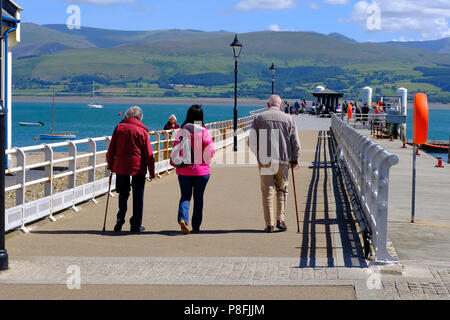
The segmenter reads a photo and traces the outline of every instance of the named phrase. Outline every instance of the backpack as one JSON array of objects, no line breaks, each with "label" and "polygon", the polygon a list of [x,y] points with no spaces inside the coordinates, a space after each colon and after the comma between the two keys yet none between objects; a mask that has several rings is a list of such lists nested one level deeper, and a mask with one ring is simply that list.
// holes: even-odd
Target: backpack
[{"label": "backpack", "polygon": [[[194,152],[192,144],[189,140],[191,139],[186,139],[185,140],[183,136],[181,136],[178,141],[179,143],[173,148],[172,153],[175,152],[175,154],[172,160],[178,169],[187,167],[192,165],[195,163]],[[183,150],[183,156],[181,156],[181,150]],[[186,150],[188,150],[190,154],[186,154]]]}]

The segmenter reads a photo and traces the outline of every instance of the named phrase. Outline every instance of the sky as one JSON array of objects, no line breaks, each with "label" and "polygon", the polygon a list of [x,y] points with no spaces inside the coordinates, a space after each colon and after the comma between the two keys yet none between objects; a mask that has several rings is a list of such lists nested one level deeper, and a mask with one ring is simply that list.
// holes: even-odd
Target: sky
[{"label": "sky", "polygon": [[393,41],[432,40],[450,37],[450,0],[370,0],[366,1],[352,0],[39,0],[14,0],[23,8],[22,21],[43,24],[59,24],[74,23],[86,27],[94,27],[107,29],[128,30],[192,29],[206,31],[224,30],[239,33],[268,30],[277,31],[313,31],[325,34],[337,32],[361,42],[372,41]]}]

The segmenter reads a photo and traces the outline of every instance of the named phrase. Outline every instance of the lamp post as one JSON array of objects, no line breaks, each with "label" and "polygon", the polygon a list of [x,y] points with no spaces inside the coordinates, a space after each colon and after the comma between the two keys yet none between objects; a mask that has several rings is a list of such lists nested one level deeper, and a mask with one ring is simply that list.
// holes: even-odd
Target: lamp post
[{"label": "lamp post", "polygon": [[270,70],[270,71],[272,75],[272,96],[274,93],[274,87],[275,77],[276,69],[274,63],[272,63],[272,65],[269,70]]},{"label": "lamp post", "polygon": [[[8,270],[8,254],[6,249],[5,240],[5,174],[6,158],[5,154],[6,146],[6,113],[7,111],[0,94],[0,192],[4,193],[0,197],[0,271]],[[3,1],[0,1],[0,46],[3,41]],[[2,56],[2,50],[0,50],[0,60],[3,61]],[[0,76],[0,88],[3,88],[1,78]]]},{"label": "lamp post", "polygon": [[235,62],[235,71],[234,69],[235,77],[235,87],[234,108],[234,118],[233,116],[234,122],[234,152],[238,152],[237,141],[237,122],[238,120],[237,115],[238,117],[237,108],[237,84],[238,64],[238,60],[240,56],[243,47],[241,43],[240,43],[236,33],[233,43],[229,46],[231,46],[233,50],[233,54]]}]

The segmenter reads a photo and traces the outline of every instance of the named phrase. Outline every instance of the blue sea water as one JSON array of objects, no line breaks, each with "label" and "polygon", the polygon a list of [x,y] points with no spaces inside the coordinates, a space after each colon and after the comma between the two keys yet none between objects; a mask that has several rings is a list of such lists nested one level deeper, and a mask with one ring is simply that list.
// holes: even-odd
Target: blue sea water
[{"label": "blue sea water", "polygon": [[[55,131],[75,131],[78,140],[89,137],[95,137],[108,136],[112,135],[114,128],[123,118],[118,113],[124,114],[129,106],[124,104],[104,104],[104,109],[89,109],[84,103],[55,103]],[[50,141],[34,140],[41,134],[50,133],[52,120],[52,103],[37,103],[13,102],[12,121],[12,147],[19,147],[35,145],[45,143],[53,143]],[[180,124],[184,121],[189,105],[169,105],[139,104],[143,111],[144,117],[142,122],[151,130],[162,130],[168,119],[171,114],[175,114]],[[232,119],[233,115],[233,106],[213,106],[203,105],[205,123]],[[238,106],[238,116],[242,117],[250,115],[250,111],[260,109],[262,106]],[[38,127],[25,127],[19,126],[19,122],[37,122],[42,121],[46,126]]]},{"label": "blue sea water", "polygon": [[[124,114],[129,105],[121,104],[105,104],[104,109],[89,109],[84,103],[56,103],[55,110],[55,131],[76,131],[77,139],[105,136],[111,135],[116,125],[122,118],[118,114]],[[51,133],[52,103],[37,103],[15,102],[13,106],[13,129],[12,146],[22,147],[44,143],[47,141],[35,140],[41,133]],[[179,123],[184,121],[189,105],[167,105],[143,104],[139,106],[143,109],[144,116],[143,123],[151,130],[161,130],[171,114],[175,114]],[[448,140],[450,135],[450,109],[429,109],[429,131],[428,136],[429,140]],[[212,106],[204,105],[205,123],[233,119],[233,106]],[[252,110],[260,109],[262,106],[238,106],[238,117],[248,116]],[[412,140],[412,109],[408,109],[407,138]],[[41,121],[46,124],[42,127],[21,127],[18,123],[22,121],[29,122]],[[447,154],[437,154],[443,158],[447,162]]]},{"label": "blue sea water", "polygon": [[[438,140],[449,141],[450,133],[450,109],[429,109],[429,120],[428,139],[429,141]],[[413,110],[408,108],[407,131],[407,139],[412,139],[413,137],[412,126]],[[448,159],[448,154],[444,153],[432,153],[433,156],[442,158],[445,163]]]}]

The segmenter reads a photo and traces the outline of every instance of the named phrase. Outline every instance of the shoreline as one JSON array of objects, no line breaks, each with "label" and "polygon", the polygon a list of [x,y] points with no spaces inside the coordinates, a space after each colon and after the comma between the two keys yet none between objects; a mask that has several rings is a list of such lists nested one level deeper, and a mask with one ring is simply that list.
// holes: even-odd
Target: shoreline
[{"label": "shoreline", "polygon": [[[224,106],[234,105],[234,98],[163,98],[141,97],[97,97],[104,104],[149,104],[172,105],[187,105],[198,104],[214,106]],[[53,97],[49,96],[13,96],[12,98],[13,102],[47,102],[51,103]],[[56,96],[54,101],[65,103],[90,103],[91,97],[74,96]],[[238,105],[251,106],[251,105],[265,107],[267,102],[267,100],[253,98],[238,98]],[[450,110],[450,104],[434,103],[429,103],[429,108],[435,110]],[[408,109],[412,109],[413,101],[408,102]],[[287,99],[291,104],[296,100]]]},{"label": "shoreline", "polygon": [[[234,105],[234,98],[152,98],[130,97],[98,97],[97,99],[102,101],[100,102],[104,104],[150,104],[173,105],[190,105],[194,104],[213,105]],[[13,96],[12,98],[13,102],[52,102],[52,96]],[[90,97],[66,96],[56,96],[54,101],[65,103],[89,103],[91,99]],[[247,98],[240,98],[238,101],[238,105],[245,105],[266,106],[266,100]]]}]

